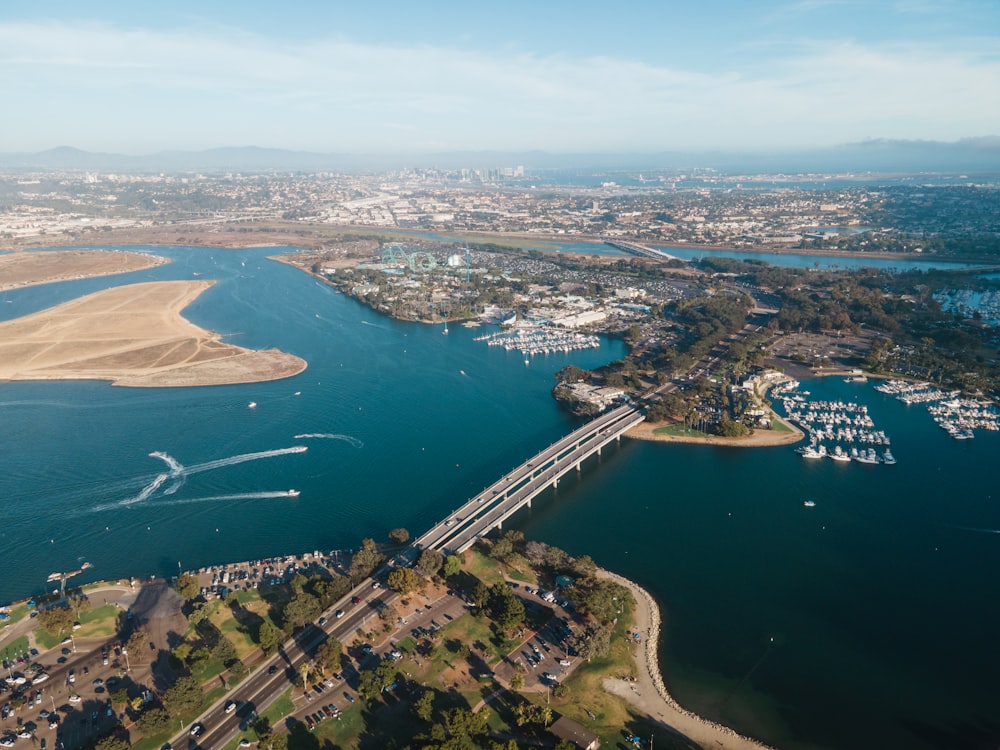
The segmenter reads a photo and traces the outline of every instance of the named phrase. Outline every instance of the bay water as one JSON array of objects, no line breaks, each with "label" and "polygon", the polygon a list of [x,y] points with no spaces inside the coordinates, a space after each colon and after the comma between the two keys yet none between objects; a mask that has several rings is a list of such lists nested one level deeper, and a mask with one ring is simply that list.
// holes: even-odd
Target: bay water
[{"label": "bay water", "polygon": [[[145,250],[174,259],[169,265],[116,277],[73,281],[0,293],[0,319],[10,319],[112,285],[151,280],[202,278],[217,281],[184,315],[239,346],[282,349],[308,360],[309,369],[294,378],[266,383],[201,388],[129,389],[98,382],[33,382],[0,384],[0,496],[2,504],[0,602],[39,592],[48,573],[95,566],[72,581],[169,574],[209,564],[356,545],[364,535],[380,539],[398,525],[419,533],[509,469],[579,424],[549,397],[554,373],[568,362],[587,369],[624,355],[623,343],[607,340],[600,349],[530,358],[473,341],[484,329],[430,326],[389,320],[288,266],[266,259],[287,249],[158,248]],[[892,439],[895,467],[804,461],[791,448],[735,449],[622,441],[514,519],[527,536],[582,554],[647,586],[664,608],[662,664],[667,684],[684,706],[779,746],[793,748],[975,748],[1000,737],[1000,658],[994,635],[1000,616],[994,573],[1000,562],[1000,524],[994,463],[1000,448],[998,435],[979,433],[974,441],[953,441],[934,425],[923,407],[904,405],[864,384],[809,380],[813,396],[861,400]]]}]

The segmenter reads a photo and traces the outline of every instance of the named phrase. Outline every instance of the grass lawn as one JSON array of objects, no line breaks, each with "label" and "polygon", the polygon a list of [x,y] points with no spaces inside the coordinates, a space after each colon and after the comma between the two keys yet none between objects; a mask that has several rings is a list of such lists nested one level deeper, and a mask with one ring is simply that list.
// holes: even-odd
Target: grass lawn
[{"label": "grass lawn", "polygon": [[59,645],[67,636],[58,634],[53,634],[44,628],[40,626],[34,629],[35,641],[39,648],[43,650],[49,650]]},{"label": "grass lawn", "polygon": [[25,618],[28,614],[29,610],[25,603],[22,603],[12,607],[9,613],[9,619],[3,622],[3,626],[12,625]]},{"label": "grass lawn", "polygon": [[29,644],[27,636],[21,636],[0,649],[0,658],[6,660],[17,656],[18,654],[27,652],[29,648]]},{"label": "grass lawn", "polygon": [[653,429],[653,434],[659,434],[671,436],[677,436],[707,438],[712,436],[708,433],[703,432],[696,429],[686,427],[682,424],[675,424]]},{"label": "grass lawn", "polygon": [[784,423],[776,419],[772,419],[771,425],[771,431],[776,432],[789,433],[793,431],[793,429]]},{"label": "grass lawn", "polygon": [[117,632],[118,618],[121,611],[115,605],[106,605],[89,610],[81,614],[79,621],[82,627],[73,633],[75,637],[87,637],[110,636]]}]

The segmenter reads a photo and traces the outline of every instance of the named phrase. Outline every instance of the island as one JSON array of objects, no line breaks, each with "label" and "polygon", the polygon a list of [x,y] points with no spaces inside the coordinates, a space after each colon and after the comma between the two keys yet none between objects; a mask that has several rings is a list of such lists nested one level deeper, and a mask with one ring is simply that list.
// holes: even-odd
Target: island
[{"label": "island", "polygon": [[214,283],[208,280],[140,283],[111,288],[17,319],[0,323],[0,380],[109,380],[116,386],[147,387],[204,386],[267,381],[290,377],[306,370],[307,363],[300,358],[277,350],[255,351],[221,342],[219,335],[197,327],[182,317],[181,311]]}]

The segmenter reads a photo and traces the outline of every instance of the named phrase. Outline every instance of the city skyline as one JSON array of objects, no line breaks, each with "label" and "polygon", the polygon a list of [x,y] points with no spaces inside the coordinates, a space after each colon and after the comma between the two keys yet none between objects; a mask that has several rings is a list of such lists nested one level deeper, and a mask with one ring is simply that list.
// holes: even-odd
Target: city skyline
[{"label": "city skyline", "polygon": [[1000,9],[986,2],[878,2],[807,0],[796,2],[711,3],[678,9],[639,1],[611,12],[595,3],[506,3],[502,9],[385,3],[361,8],[299,2],[277,8],[264,3],[176,3],[144,7],[114,2],[97,5],[8,3],[0,12],[0,62],[7,85],[8,114],[0,131],[3,152],[33,152],[68,145],[87,150],[131,154],[244,145],[330,153],[421,153],[458,150],[545,150],[553,152],[756,151],[820,148],[875,139],[949,141],[996,134],[1000,115],[1000,59]]}]

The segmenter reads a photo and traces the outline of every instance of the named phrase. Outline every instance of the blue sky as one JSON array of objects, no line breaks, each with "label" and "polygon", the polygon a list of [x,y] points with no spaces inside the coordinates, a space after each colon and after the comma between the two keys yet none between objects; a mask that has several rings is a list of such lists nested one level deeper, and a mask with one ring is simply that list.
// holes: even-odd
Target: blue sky
[{"label": "blue sky", "polygon": [[4,2],[0,6],[0,80],[4,80],[0,152],[37,151],[61,145],[130,154],[243,145],[348,153],[415,153],[445,150],[544,150],[553,152],[768,151],[835,145],[875,138],[937,140],[1000,134],[1000,3],[993,0],[859,0],[592,2],[505,1],[501,3],[387,2],[224,2]]}]

